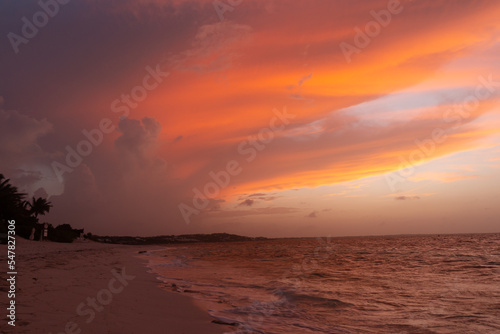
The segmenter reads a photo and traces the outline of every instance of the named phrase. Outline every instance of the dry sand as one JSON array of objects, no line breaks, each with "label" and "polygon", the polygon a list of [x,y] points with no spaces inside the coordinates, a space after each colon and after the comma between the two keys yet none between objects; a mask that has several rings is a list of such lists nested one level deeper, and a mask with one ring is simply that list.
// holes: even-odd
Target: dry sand
[{"label": "dry sand", "polygon": [[138,251],[154,249],[154,246],[137,246],[109,245],[92,242],[84,242],[68,244],[22,240],[18,238],[16,248],[17,279],[16,286],[16,325],[14,329],[7,324],[7,292],[6,275],[7,269],[6,246],[1,244],[0,251],[1,270],[0,297],[2,312],[0,323],[0,333],[87,333],[98,334],[102,333],[117,334],[138,333],[207,334],[227,332],[231,329],[225,326],[211,323],[211,319],[207,312],[199,308],[189,297],[163,290],[158,287],[160,283],[153,274],[147,272],[146,261],[137,257]]}]

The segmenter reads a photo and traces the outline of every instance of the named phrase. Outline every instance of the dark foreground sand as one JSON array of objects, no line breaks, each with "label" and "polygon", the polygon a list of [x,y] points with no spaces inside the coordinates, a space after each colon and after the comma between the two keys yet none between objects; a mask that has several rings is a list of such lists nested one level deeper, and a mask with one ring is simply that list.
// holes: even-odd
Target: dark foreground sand
[{"label": "dark foreground sand", "polygon": [[35,242],[18,239],[16,247],[17,276],[16,287],[16,325],[14,329],[7,324],[7,317],[6,246],[1,244],[0,253],[1,269],[0,298],[1,311],[0,333],[65,333],[72,334],[83,333],[102,334],[153,333],[219,334],[232,331],[228,327],[211,323],[211,318],[205,311],[196,306],[189,297],[162,290],[158,286],[159,282],[154,275],[147,272],[146,261],[136,256],[138,251],[150,249],[155,247],[118,246],[87,242],[68,244],[60,244],[48,242]]}]

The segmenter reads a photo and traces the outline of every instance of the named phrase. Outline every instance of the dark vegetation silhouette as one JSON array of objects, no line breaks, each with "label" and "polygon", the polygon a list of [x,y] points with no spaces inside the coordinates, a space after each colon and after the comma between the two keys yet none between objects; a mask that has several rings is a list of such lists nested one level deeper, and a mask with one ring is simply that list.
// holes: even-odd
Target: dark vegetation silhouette
[{"label": "dark vegetation silhouette", "polygon": [[44,214],[49,212],[51,207],[52,207],[52,204],[45,199],[40,197],[36,199],[33,197],[31,202],[25,202],[27,207],[29,207],[29,212],[37,219],[39,214],[40,215],[44,215]]},{"label": "dark vegetation silhouette", "polygon": [[[45,199],[32,197],[31,201],[25,200],[26,194],[19,192],[17,188],[10,184],[10,180],[5,178],[3,174],[0,174],[0,243],[6,243],[7,239],[8,225],[8,221],[15,220],[15,228],[16,236],[29,239],[34,229],[33,240],[40,240],[44,229],[44,224],[39,222],[39,217],[49,212],[52,207],[51,203]],[[152,244],[190,243],[203,242],[228,242],[265,240],[266,238],[260,237],[254,238],[224,233],[158,236],[150,237],[112,236],[98,236],[87,233],[84,238],[98,242],[135,245]],[[48,223],[48,240],[52,241],[69,243],[84,234],[84,229],[74,229],[68,224],[59,225],[55,227]]]},{"label": "dark vegetation silhouette", "polygon": [[[42,216],[50,211],[52,204],[44,198],[37,198],[33,197],[30,201],[25,200],[26,194],[20,192],[16,187],[11,184],[9,179],[5,178],[3,174],[0,174],[0,242],[5,243],[7,237],[8,225],[8,220],[15,220],[15,229],[16,235],[28,239],[31,235],[34,227],[34,240],[40,240],[45,225],[39,222],[39,216]],[[71,242],[78,237],[84,231],[74,229],[68,224],[64,224],[54,227],[48,223],[48,240],[60,242]]]}]

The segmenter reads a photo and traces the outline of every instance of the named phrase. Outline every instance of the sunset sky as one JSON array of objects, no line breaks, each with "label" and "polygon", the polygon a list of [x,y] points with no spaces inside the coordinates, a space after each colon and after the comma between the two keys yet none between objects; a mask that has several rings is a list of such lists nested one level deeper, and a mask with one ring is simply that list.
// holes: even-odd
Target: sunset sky
[{"label": "sunset sky", "polygon": [[66,223],[95,234],[142,235],[226,232],[254,236],[330,236],[417,233],[500,232],[500,2],[488,0],[353,0],[263,1],[243,0],[199,1],[179,0],[45,0],[37,1],[1,1],[2,41],[0,51],[0,171],[28,195],[47,196],[54,206],[42,220],[56,225]]}]

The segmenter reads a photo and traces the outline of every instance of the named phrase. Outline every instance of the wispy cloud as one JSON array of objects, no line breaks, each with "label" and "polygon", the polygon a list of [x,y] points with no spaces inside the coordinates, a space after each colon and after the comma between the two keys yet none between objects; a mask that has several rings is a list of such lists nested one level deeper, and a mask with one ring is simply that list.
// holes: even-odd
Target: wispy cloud
[{"label": "wispy cloud", "polygon": [[458,181],[472,179],[479,177],[479,175],[464,174],[456,172],[424,172],[410,178],[408,179],[415,182],[430,181],[443,182],[445,183]]},{"label": "wispy cloud", "polygon": [[255,202],[255,201],[251,199],[247,199],[242,202],[237,205],[239,206],[252,206]]},{"label": "wispy cloud", "polygon": [[318,212],[316,211],[314,211],[312,212],[305,217],[312,218],[317,218],[318,216]]},{"label": "wispy cloud", "polygon": [[422,198],[418,196],[417,196],[398,196],[393,198],[396,200],[418,200]]}]

